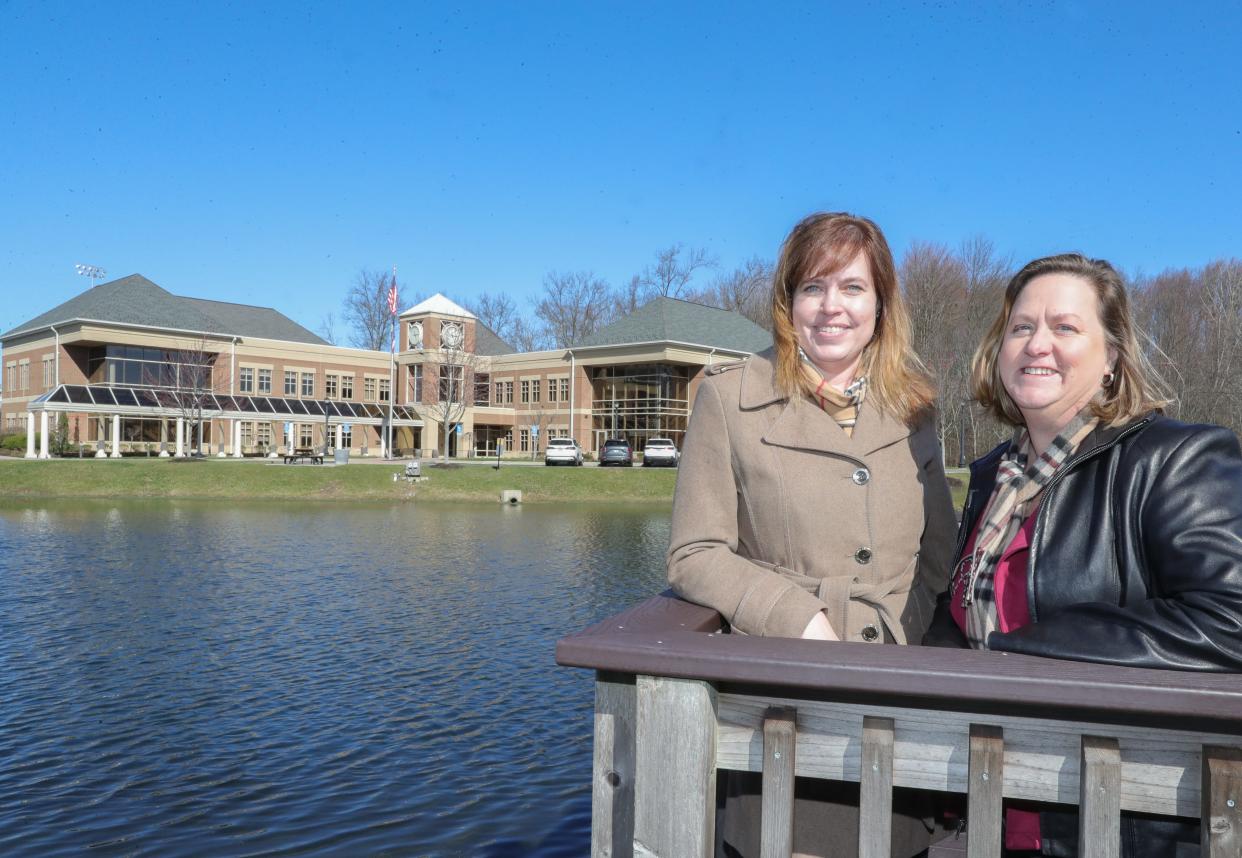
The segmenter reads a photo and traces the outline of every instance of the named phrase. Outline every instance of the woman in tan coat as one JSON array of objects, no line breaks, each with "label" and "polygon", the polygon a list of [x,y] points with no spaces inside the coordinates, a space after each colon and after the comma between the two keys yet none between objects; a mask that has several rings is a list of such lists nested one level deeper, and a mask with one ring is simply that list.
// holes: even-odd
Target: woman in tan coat
[{"label": "woman in tan coat", "polygon": [[[912,350],[909,320],[889,248],[877,225],[864,218],[830,212],[810,216],[796,226],[783,245],[774,277],[772,302],[774,346],[745,362],[712,367],[698,392],[682,455],[674,506],[667,576],[682,598],[719,610],[735,632],[755,635],[902,644],[920,641],[931,619],[936,595],[946,586],[955,523],[934,426],[932,386]],[[846,855],[857,845],[857,786],[802,782],[796,812],[795,853]],[[758,855],[758,778],[731,773],[724,788],[729,800],[720,840],[725,855]],[[895,801],[893,856],[914,855],[927,845],[928,833],[916,809]]]}]

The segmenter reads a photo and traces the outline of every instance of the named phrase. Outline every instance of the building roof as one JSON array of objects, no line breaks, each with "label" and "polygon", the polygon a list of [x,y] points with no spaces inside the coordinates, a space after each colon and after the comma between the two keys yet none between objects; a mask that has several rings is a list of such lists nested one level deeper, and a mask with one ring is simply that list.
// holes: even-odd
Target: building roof
[{"label": "building roof", "polygon": [[477,318],[474,314],[440,293],[436,294],[401,313],[402,317],[410,314],[429,313],[441,315],[450,315],[472,319]]},{"label": "building roof", "polygon": [[326,341],[277,311],[271,308],[176,296],[139,274],[135,274],[97,285],[0,336],[4,339],[26,332],[76,320],[90,320],[190,332],[260,338],[328,346]]},{"label": "building roof", "polygon": [[631,313],[615,321],[577,343],[573,347],[584,347],[667,341],[698,344],[735,351],[756,353],[772,345],[772,335],[739,313],[679,299],[658,296]]},{"label": "building roof", "polygon": [[487,356],[495,356],[512,354],[517,351],[511,344],[504,340],[480,320],[477,320],[475,331],[475,354]]}]

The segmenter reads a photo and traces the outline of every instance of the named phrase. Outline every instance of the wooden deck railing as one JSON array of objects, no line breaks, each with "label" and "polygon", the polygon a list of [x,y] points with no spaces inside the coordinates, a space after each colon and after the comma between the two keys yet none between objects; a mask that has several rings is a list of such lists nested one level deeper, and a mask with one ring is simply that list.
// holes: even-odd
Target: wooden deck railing
[{"label": "wooden deck railing", "polygon": [[1079,805],[1082,858],[1119,855],[1122,810],[1201,818],[1203,856],[1242,856],[1242,676],[1133,669],[984,652],[763,638],[723,634],[718,614],[665,594],[562,640],[557,645],[558,664],[597,670],[594,733],[592,855],[688,858],[713,854],[716,770],[763,772],[762,833],[763,856],[791,855],[794,775],[860,783],[860,857],[888,858],[892,787],[908,787],[967,794],[969,858],[1000,856],[1003,797]]}]

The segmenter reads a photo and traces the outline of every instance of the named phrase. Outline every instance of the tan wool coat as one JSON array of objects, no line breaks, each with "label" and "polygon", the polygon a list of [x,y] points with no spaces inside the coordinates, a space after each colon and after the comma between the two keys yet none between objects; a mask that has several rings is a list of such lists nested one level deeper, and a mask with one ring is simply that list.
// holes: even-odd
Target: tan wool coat
[{"label": "tan wool coat", "polygon": [[776,388],[772,348],[744,362],[712,366],[698,393],[682,453],[675,496],[668,563],[669,583],[682,598],[717,609],[737,632],[766,636],[799,637],[816,612],[824,609],[835,632],[847,641],[918,643],[931,619],[936,595],[946,588],[955,530],[952,507],[934,427],[930,420],[913,429],[881,412],[870,399],[864,399],[852,438],[807,397],[788,398]]}]

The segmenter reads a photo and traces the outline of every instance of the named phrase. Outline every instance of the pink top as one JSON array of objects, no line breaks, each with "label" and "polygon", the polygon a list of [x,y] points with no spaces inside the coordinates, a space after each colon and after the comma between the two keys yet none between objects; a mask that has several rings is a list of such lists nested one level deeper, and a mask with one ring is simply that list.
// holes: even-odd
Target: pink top
[{"label": "pink top", "polygon": [[[1027,601],[1027,565],[1029,550],[1036,515],[1033,511],[1023,523],[1017,534],[1002,554],[995,571],[994,586],[998,617],[998,631],[1010,632],[1030,623],[1030,613]],[[966,575],[961,575],[958,580],[953,580],[953,597],[950,601],[951,614],[962,632],[966,631],[966,610],[961,603],[961,589],[965,584]],[[964,548],[963,557],[972,555],[978,534],[977,524]]]},{"label": "pink top", "polygon": [[[1029,548],[1036,516],[1034,511],[1024,522],[998,562],[994,578],[994,591],[997,604],[998,630],[1007,633],[1030,623],[1030,612],[1027,597],[1027,579]],[[1019,850],[1040,850],[1042,845],[1038,813],[1007,807],[1005,811],[1005,848]],[[962,580],[953,582],[953,597],[950,602],[951,613],[959,628],[966,632],[966,610],[961,603],[961,590],[967,576],[962,575]],[[977,524],[963,551],[963,558],[971,555],[978,535]]]}]

